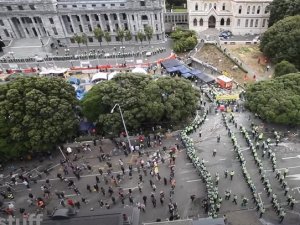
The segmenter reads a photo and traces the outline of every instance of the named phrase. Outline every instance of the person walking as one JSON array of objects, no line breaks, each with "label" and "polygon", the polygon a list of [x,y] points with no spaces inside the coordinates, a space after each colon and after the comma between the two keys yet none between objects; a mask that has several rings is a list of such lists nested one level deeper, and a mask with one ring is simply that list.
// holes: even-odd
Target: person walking
[{"label": "person walking", "polygon": [[100,184],[100,178],[97,176],[95,177],[97,185],[99,182]]},{"label": "person walking", "polygon": [[194,201],[196,196],[195,195],[191,195],[190,198],[192,202]]},{"label": "person walking", "polygon": [[236,172],[232,171],[230,173],[230,179],[233,180],[233,177],[235,173]]},{"label": "person walking", "polygon": [[164,177],[164,184],[166,187],[168,182],[166,177]]},{"label": "person walking", "polygon": [[213,157],[215,157],[217,152],[215,148],[213,151]]},{"label": "person walking", "polygon": [[138,182],[138,187],[140,194],[142,191],[142,183],[140,182]]},{"label": "person walking", "polygon": [[151,198],[153,199],[151,200],[154,208],[156,208],[156,199],[155,198]]},{"label": "person walking", "polygon": [[92,191],[90,185],[87,184],[87,187],[86,187],[89,192],[91,193]]},{"label": "person walking", "polygon": [[224,171],[224,175],[226,179],[228,176],[229,171],[227,169]]},{"label": "person walking", "polygon": [[236,204],[234,205],[237,205],[237,199],[238,199],[237,195],[234,195],[233,200],[232,202]]},{"label": "person walking", "polygon": [[144,205],[147,205],[147,196],[144,195],[143,198]]}]

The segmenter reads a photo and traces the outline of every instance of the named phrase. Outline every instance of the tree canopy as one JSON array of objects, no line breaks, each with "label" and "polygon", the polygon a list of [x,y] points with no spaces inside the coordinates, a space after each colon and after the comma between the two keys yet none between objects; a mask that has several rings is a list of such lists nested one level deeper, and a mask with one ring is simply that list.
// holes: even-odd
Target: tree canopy
[{"label": "tree canopy", "polygon": [[197,37],[195,31],[189,30],[184,30],[177,28],[173,33],[172,31],[171,38],[172,38],[174,42],[173,46],[173,50],[178,53],[189,51],[193,49],[197,44]]},{"label": "tree canopy", "polygon": [[190,81],[180,78],[173,78],[167,77],[156,79],[152,79],[149,75],[135,74],[119,74],[112,80],[102,82],[94,86],[85,96],[82,101],[82,106],[83,114],[91,121],[96,121],[103,131],[117,133],[123,131],[123,127],[118,108],[117,107],[111,115],[111,110],[117,102],[121,106],[128,130],[133,131],[137,131],[141,128],[151,127],[157,125],[165,126],[174,125],[187,119],[196,109],[198,100],[198,92],[194,90]]},{"label": "tree canopy", "polygon": [[32,153],[40,151],[50,150],[56,145],[74,136],[78,124],[78,120],[75,114],[75,107],[77,103],[74,88],[61,79],[49,78],[41,78],[31,77],[29,78],[20,78],[6,84],[0,86],[0,155],[7,159],[28,153]]},{"label": "tree canopy", "polygon": [[269,26],[271,26],[280,20],[288,16],[300,15],[300,1],[298,0],[273,0],[270,5],[269,7],[270,11]]},{"label": "tree canopy", "polygon": [[276,64],[275,69],[274,76],[277,77],[287,74],[291,73],[295,73],[298,72],[297,68],[292,64],[287,61],[284,60],[280,62],[281,63]]},{"label": "tree canopy", "polygon": [[288,61],[293,64],[299,69],[300,65],[300,15],[296,16],[287,17],[281,20],[268,29],[263,35],[260,45],[260,48],[263,53],[270,58],[276,63],[280,62],[284,60]]},{"label": "tree canopy", "polygon": [[261,116],[261,118],[269,122],[273,122],[281,124],[294,125],[300,125],[300,73],[294,73],[292,74],[284,75],[280,77],[267,81],[261,81],[253,84],[248,87],[246,91],[246,107],[250,109],[252,112],[256,113]]}]

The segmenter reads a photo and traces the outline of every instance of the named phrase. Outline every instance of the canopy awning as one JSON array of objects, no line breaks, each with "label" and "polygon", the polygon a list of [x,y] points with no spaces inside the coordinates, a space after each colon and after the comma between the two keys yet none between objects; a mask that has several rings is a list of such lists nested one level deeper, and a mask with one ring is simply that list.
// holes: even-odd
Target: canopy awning
[{"label": "canopy awning", "polygon": [[100,72],[95,74],[94,74],[91,81],[93,82],[96,81],[103,80],[107,80],[107,73]]},{"label": "canopy awning", "polygon": [[192,69],[189,73],[193,75],[201,74],[202,72],[201,71],[196,69]]},{"label": "canopy awning", "polygon": [[200,74],[196,74],[195,76],[203,82],[206,83],[213,83],[215,82],[215,78],[212,77],[206,74],[202,73]]},{"label": "canopy awning", "polygon": [[170,73],[178,71],[178,67],[170,67],[166,68],[166,71]]},{"label": "canopy awning", "polygon": [[184,77],[187,78],[194,76],[190,73],[189,73],[180,74]]},{"label": "canopy awning", "polygon": [[56,74],[62,74],[66,72],[67,72],[68,69],[64,68],[49,68],[51,69],[46,69],[41,71],[40,74],[41,75]]},{"label": "canopy awning", "polygon": [[147,74],[147,72],[145,71],[146,70],[140,67],[137,67],[133,69],[132,72],[133,73],[138,73]]},{"label": "canopy awning", "polygon": [[166,60],[162,62],[161,63],[162,66],[166,69],[172,67],[176,67],[182,65],[182,64],[179,60],[175,59],[170,59]]},{"label": "canopy awning", "polygon": [[177,71],[178,71],[182,74],[189,73],[190,72],[190,68],[189,70],[186,66],[182,65],[177,67]]}]

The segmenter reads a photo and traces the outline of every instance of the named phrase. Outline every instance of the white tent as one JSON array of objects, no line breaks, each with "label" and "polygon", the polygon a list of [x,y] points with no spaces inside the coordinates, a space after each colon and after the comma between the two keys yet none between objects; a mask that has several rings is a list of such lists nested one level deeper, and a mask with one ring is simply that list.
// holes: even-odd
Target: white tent
[{"label": "white tent", "polygon": [[95,83],[101,80],[107,80],[107,73],[99,72],[95,74],[94,74],[91,81]]},{"label": "white tent", "polygon": [[115,78],[113,77],[119,73],[120,72],[115,71],[111,73],[108,75],[108,80],[111,80],[113,78]]},{"label": "white tent", "polygon": [[145,71],[146,70],[140,67],[137,67],[133,69],[132,72],[133,73],[138,73],[147,74],[147,72]]},{"label": "white tent", "polygon": [[40,75],[45,75],[54,74],[52,75],[59,74],[63,74],[69,70],[66,68],[52,68],[46,69],[46,68],[40,72]]}]

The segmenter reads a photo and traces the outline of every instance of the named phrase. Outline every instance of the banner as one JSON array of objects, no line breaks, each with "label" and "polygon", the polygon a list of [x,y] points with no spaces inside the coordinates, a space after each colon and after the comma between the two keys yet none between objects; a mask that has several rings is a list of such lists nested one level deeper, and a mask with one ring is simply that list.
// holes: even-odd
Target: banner
[{"label": "banner", "polygon": [[238,100],[239,99],[239,95],[237,94],[233,95],[222,95],[216,96],[216,100]]}]

